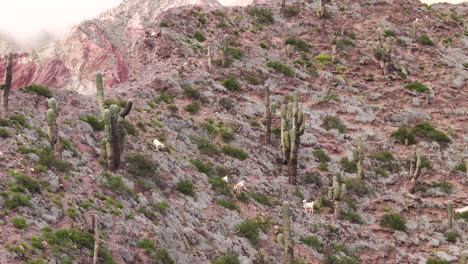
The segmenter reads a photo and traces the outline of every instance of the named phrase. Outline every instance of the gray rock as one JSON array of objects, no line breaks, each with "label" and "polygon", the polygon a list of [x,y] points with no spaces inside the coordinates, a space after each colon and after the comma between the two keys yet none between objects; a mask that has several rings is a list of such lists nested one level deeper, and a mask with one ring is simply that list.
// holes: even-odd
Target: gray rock
[{"label": "gray rock", "polygon": [[54,224],[57,223],[57,218],[55,216],[51,215],[45,215],[47,214],[43,215],[42,214],[42,219],[46,221],[46,222],[50,224]]},{"label": "gray rock", "polygon": [[401,125],[406,125],[414,123],[418,123],[430,120],[431,116],[423,111],[422,110],[412,109],[406,109],[404,110],[391,116],[390,119],[391,121],[396,122]]},{"label": "gray rock", "polygon": [[120,248],[119,251],[120,255],[125,262],[128,263],[132,263],[134,259],[134,257],[133,253],[131,253],[128,249],[124,248]]}]

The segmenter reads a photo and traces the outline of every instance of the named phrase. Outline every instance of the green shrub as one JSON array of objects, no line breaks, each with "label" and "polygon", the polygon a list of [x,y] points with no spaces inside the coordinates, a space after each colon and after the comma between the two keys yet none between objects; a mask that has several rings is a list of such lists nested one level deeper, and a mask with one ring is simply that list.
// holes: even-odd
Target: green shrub
[{"label": "green shrub", "polygon": [[410,129],[403,127],[392,133],[391,136],[396,138],[403,143],[405,139],[408,139],[409,144],[414,144],[416,136],[422,137],[430,140],[431,141],[435,141],[442,145],[446,145],[451,142],[451,138],[441,131],[436,129],[435,126],[427,122],[423,122],[417,124]]},{"label": "green shrub", "polygon": [[29,124],[27,123],[25,118],[23,114],[13,114],[9,116],[9,121],[13,124],[15,124],[20,125],[26,128],[30,127],[29,126]]},{"label": "green shrub", "polygon": [[436,188],[443,192],[447,194],[451,194],[452,193],[453,185],[450,183],[446,181],[434,181],[431,183],[431,187],[434,188]]},{"label": "green shrub", "polygon": [[126,161],[127,161],[129,165],[127,171],[129,174],[135,177],[140,178],[140,177],[147,178],[157,178],[158,176],[156,169],[157,169],[157,166],[149,156],[141,154],[135,153],[131,154],[130,154],[126,157]]},{"label": "green shrub", "polygon": [[416,143],[414,134],[409,130],[405,127],[401,127],[392,133],[391,136],[395,138],[402,143],[405,143],[406,139],[407,140],[409,145],[412,145]]},{"label": "green shrub", "polygon": [[285,40],[285,44],[288,44],[292,46],[297,50],[302,52],[306,52],[306,53],[310,52],[311,46],[308,42],[300,38],[294,37],[289,37],[289,38]]},{"label": "green shrub", "polygon": [[157,248],[150,256],[152,263],[163,264],[175,264],[175,262],[170,255],[166,249],[162,248]]},{"label": "green shrub", "polygon": [[466,172],[467,168],[466,166],[466,162],[461,162],[457,164],[454,169],[455,171],[464,172],[462,173]]},{"label": "green shrub", "polygon": [[206,39],[202,33],[197,31],[197,32],[194,33],[193,38],[194,38],[198,41],[200,42],[204,42]]},{"label": "green shrub", "polygon": [[169,104],[173,103],[174,99],[173,100],[173,96],[170,95],[165,93],[161,93],[152,101],[155,103],[159,104],[161,102],[165,102],[163,103]]},{"label": "green shrub", "polygon": [[266,8],[253,7],[248,10],[248,14],[251,16],[255,17],[257,21],[257,23],[264,24],[273,24],[275,21],[272,11]]},{"label": "green shrub", "polygon": [[338,256],[330,254],[326,254],[325,257],[323,264],[358,264],[360,263],[359,259],[355,258],[352,258],[344,256]]},{"label": "green shrub", "polygon": [[232,47],[228,47],[227,52],[227,56],[238,60],[242,59],[243,55],[243,51],[237,48]]},{"label": "green shrub", "polygon": [[10,133],[5,129],[4,128],[0,128],[0,138],[4,138],[3,139],[10,137]]},{"label": "green shrub", "polygon": [[20,90],[21,90],[32,93],[49,98],[53,97],[52,93],[48,87],[46,87],[39,85],[35,84],[31,84],[21,87]]},{"label": "green shrub", "polygon": [[217,204],[230,210],[240,211],[240,209],[234,201],[227,199],[219,199],[221,200],[217,200]]},{"label": "green shrub", "polygon": [[237,231],[238,229],[238,234],[248,239],[252,245],[254,245],[258,244],[259,240],[259,231],[261,230],[266,231],[268,228],[268,224],[267,224],[257,217],[258,218],[253,218],[244,220],[244,221],[236,226]]},{"label": "green shrub", "polygon": [[448,242],[456,242],[458,235],[458,233],[453,231],[451,232],[446,232],[444,235],[444,236]]},{"label": "green shrub", "polygon": [[156,245],[149,239],[147,238],[145,238],[137,242],[137,247],[144,249],[147,254],[151,253],[152,251],[156,249]]},{"label": "green shrub", "polygon": [[215,258],[211,261],[214,264],[241,264],[241,263],[239,259],[234,253],[230,251],[225,253],[221,256],[219,256]]},{"label": "green shrub", "polygon": [[451,139],[444,133],[441,131],[436,129],[435,126],[427,122],[417,123],[411,130],[411,133],[415,134],[415,135],[424,137],[432,141],[435,141],[442,145],[447,145],[445,144],[451,143]]},{"label": "green shrub", "polygon": [[231,99],[224,97],[223,97],[218,101],[220,102],[218,102],[221,107],[227,110],[229,110],[235,107],[235,101]]},{"label": "green shrub", "polygon": [[273,205],[272,204],[270,200],[266,195],[259,193],[251,193],[250,195],[254,200],[263,205],[269,206]]},{"label": "green shrub", "polygon": [[321,184],[320,173],[318,172],[307,172],[304,174],[303,181],[306,184],[315,184],[320,187],[321,187],[322,183]]},{"label": "green shrub", "polygon": [[336,129],[341,133],[345,133],[346,131],[346,127],[339,117],[335,116],[326,116],[322,121],[322,127],[327,130]]},{"label": "green shrub", "polygon": [[13,216],[12,221],[13,226],[19,229],[26,229],[27,225],[26,220],[24,217],[14,217]]},{"label": "green shrub", "polygon": [[366,182],[362,180],[349,178],[347,178],[342,181],[346,184],[346,186],[347,192],[352,193],[354,193],[360,196],[362,196],[367,195],[372,193],[372,190],[368,184],[366,184]]},{"label": "green shrub", "polygon": [[416,91],[421,93],[426,92],[430,91],[429,90],[427,86],[419,82],[415,81],[410,83],[404,86],[406,87],[404,88]]},{"label": "green shrub", "polygon": [[160,22],[160,27],[168,27],[168,23],[163,21],[164,22]]},{"label": "green shrub", "polygon": [[350,173],[356,173],[357,171],[357,164],[354,160],[350,160],[346,157],[342,157],[344,158],[340,159],[340,164],[343,171]]},{"label": "green shrub", "polygon": [[245,151],[237,147],[230,145],[223,145],[221,149],[223,153],[232,157],[236,158],[240,160],[244,160],[248,158],[249,156]]},{"label": "green shrub", "polygon": [[227,79],[222,82],[222,85],[227,89],[230,91],[234,91],[235,92],[240,90],[240,85],[237,80],[234,76],[228,76]]},{"label": "green shrub", "polygon": [[429,46],[433,46],[434,44],[432,40],[425,34],[423,34],[423,36],[422,34],[418,40],[419,43],[425,45]]},{"label": "green shrub", "polygon": [[318,252],[322,252],[323,244],[316,236],[308,236],[304,237],[301,237],[299,241],[306,245],[318,251]]},{"label": "green shrub", "polygon": [[226,128],[220,128],[218,131],[223,141],[227,143],[230,142],[235,139],[235,135],[234,134],[230,129]]},{"label": "green shrub", "polygon": [[195,194],[194,190],[193,185],[190,181],[185,180],[181,180],[177,183],[176,188],[176,190],[186,195],[191,196],[195,196]]},{"label": "green shrub", "polygon": [[39,193],[40,191],[40,186],[39,181],[23,173],[10,170],[9,169],[9,173],[14,179],[15,177],[16,184],[17,184],[27,189],[32,193]]},{"label": "green shrub", "polygon": [[190,86],[185,86],[184,88],[183,86],[184,94],[184,95],[192,99],[199,99],[200,95],[199,91],[198,90],[193,88]]},{"label": "green shrub", "polygon": [[167,108],[169,110],[172,112],[178,112],[178,110],[179,110],[177,106],[173,105],[168,105]]},{"label": "green shrub", "polygon": [[196,167],[198,171],[207,175],[207,176],[211,176],[214,170],[214,169],[211,163],[209,162],[204,163],[202,160],[198,159],[192,159],[191,158],[190,163]]},{"label": "green shrub", "polygon": [[348,46],[355,46],[354,42],[350,39],[345,38],[341,38],[336,41],[336,46],[338,50],[342,50],[346,48]]},{"label": "green shrub", "polygon": [[388,173],[385,169],[379,168],[374,168],[373,171],[377,174],[383,177],[388,177]]},{"label": "green shrub", "polygon": [[218,148],[212,142],[212,141],[207,139],[203,137],[198,137],[192,136],[190,138],[192,142],[192,143],[196,144],[201,154],[208,155],[216,154],[218,152]]},{"label": "green shrub", "polygon": [[460,213],[456,213],[455,218],[458,219],[464,219],[465,222],[468,222],[468,212],[464,212]]},{"label": "green shrub", "polygon": [[396,37],[396,35],[395,31],[391,30],[384,30],[384,37]]},{"label": "green shrub", "polygon": [[299,15],[300,10],[297,8],[293,6],[289,6],[282,9],[282,10],[285,17],[290,18],[296,16],[298,13]]},{"label": "green shrub", "polygon": [[113,175],[109,173],[110,174],[106,174],[107,182],[107,186],[112,190],[117,191],[123,193],[129,193],[130,191],[130,190],[125,184],[120,176],[113,176]]},{"label": "green shrub", "polygon": [[320,149],[317,149],[313,151],[313,156],[320,162],[330,162],[331,160],[331,159],[324,150]]},{"label": "green shrub", "polygon": [[95,130],[99,131],[103,131],[105,125],[103,121],[99,119],[94,116],[90,115],[85,115],[87,116],[80,116],[79,119],[87,123]]},{"label": "green shrub", "polygon": [[449,264],[449,262],[441,259],[437,257],[435,258],[433,258],[427,259],[426,264]]},{"label": "green shrub", "polygon": [[15,193],[11,195],[11,196],[7,194],[4,198],[4,206],[8,209],[13,209],[19,207],[32,207],[31,198],[29,195],[23,195],[16,193]]},{"label": "green shrub", "polygon": [[249,197],[246,192],[241,192],[237,194],[236,193],[236,198],[240,201],[244,203],[248,203],[249,199]]},{"label": "green shrub", "polygon": [[168,202],[164,201],[161,201],[154,204],[154,209],[164,215],[166,215],[167,211],[169,208],[170,207]]},{"label": "green shrub", "polygon": [[75,219],[79,214],[76,210],[75,208],[67,208],[67,211],[66,209],[67,214],[70,218]]},{"label": "green shrub", "polygon": [[266,66],[274,69],[277,71],[282,73],[287,76],[292,76],[295,74],[294,70],[287,65],[283,63],[280,61],[268,61],[266,64]]},{"label": "green shrub", "polygon": [[370,153],[369,158],[376,161],[379,161],[382,167],[382,168],[392,171],[398,170],[399,166],[397,166],[399,165],[394,163],[395,159],[392,153],[388,151],[382,151],[378,152]]},{"label": "green shrub", "polygon": [[341,211],[340,214],[342,218],[343,219],[355,224],[364,224],[364,222],[360,214],[356,212],[350,211]]},{"label": "green shrub", "polygon": [[380,226],[385,227],[391,228],[397,230],[403,231],[406,229],[405,222],[405,221],[400,214],[396,213],[388,213],[383,215],[382,215],[379,222]]},{"label": "green shrub", "polygon": [[332,61],[332,56],[328,54],[322,53],[321,53],[314,57],[316,64],[321,65],[326,65],[331,63]]},{"label": "green shrub", "polygon": [[215,176],[208,179],[208,181],[211,185],[213,190],[219,193],[227,196],[231,196],[231,189],[228,183],[223,180],[223,177],[219,176]]},{"label": "green shrub", "polygon": [[195,114],[199,112],[200,108],[200,104],[198,102],[194,102],[190,104],[189,104],[184,107],[184,110],[192,114]]},{"label": "green shrub", "polygon": [[9,124],[8,120],[1,118],[0,119],[0,127],[4,127],[9,126]]}]

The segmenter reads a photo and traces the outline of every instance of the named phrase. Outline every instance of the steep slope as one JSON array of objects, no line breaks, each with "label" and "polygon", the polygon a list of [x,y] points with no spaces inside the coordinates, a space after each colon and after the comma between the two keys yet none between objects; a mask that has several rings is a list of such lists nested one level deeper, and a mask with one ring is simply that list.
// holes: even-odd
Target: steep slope
[{"label": "steep slope", "polygon": [[[110,86],[129,80],[131,75],[132,67],[127,60],[130,55],[133,41],[142,37],[144,33],[143,29],[150,23],[162,12],[174,7],[190,5],[219,6],[219,2],[215,0],[189,0],[169,1],[127,0],[117,7],[104,13],[98,18],[86,21],[73,28],[71,32],[62,39],[50,44],[46,47],[30,54],[23,54],[20,60],[16,60],[20,65],[14,67],[28,70],[15,71],[13,84],[15,88],[33,82],[55,88],[66,88],[84,94],[94,93],[95,88],[94,79],[95,72],[103,72],[105,76],[105,85]],[[11,46],[0,47],[3,54],[11,51]],[[51,75],[54,71],[56,76],[54,81],[43,77],[46,75]],[[6,62],[3,57],[1,65]]]},{"label": "steep slope", "polygon": [[[447,223],[447,201],[452,199],[455,209],[468,205],[468,179],[461,166],[468,157],[467,97],[467,37],[460,19],[467,16],[464,8],[453,8],[459,13],[449,14],[434,10],[416,1],[376,1],[327,3],[328,18],[318,19],[315,14],[317,3],[290,3],[286,12],[274,3],[250,7],[182,7],[170,9],[142,23],[133,21],[135,35],[120,33],[128,30],[111,19],[116,14],[104,14],[101,22],[86,22],[81,35],[99,39],[102,32],[107,32],[100,45],[74,48],[71,42],[61,47],[77,59],[83,54],[94,59],[85,64],[91,68],[103,61],[113,61],[113,68],[105,71],[106,87],[115,79],[118,84],[104,92],[116,101],[133,98],[135,107],[127,118],[128,136],[121,170],[113,173],[106,171],[99,159],[102,132],[79,119],[87,115],[100,117],[96,97],[60,89],[52,91],[58,102],[60,135],[65,138],[64,163],[54,163],[45,132],[46,98],[21,91],[13,91],[9,121],[0,121],[5,136],[0,143],[0,175],[2,194],[0,198],[2,231],[0,235],[0,263],[27,263],[33,261],[91,263],[92,248],[91,217],[97,213],[101,223],[101,263],[118,263],[169,263],[166,253],[177,263],[209,263],[215,258],[231,252],[244,263],[281,263],[283,253],[275,239],[281,228],[281,202],[290,201],[296,263],[426,263],[427,259],[437,257],[455,264],[468,249],[468,221],[455,218],[452,231],[458,234],[454,242]],[[265,83],[270,86],[272,103],[289,103],[292,92],[298,92],[306,123],[299,153],[299,186],[288,185],[279,138],[274,135],[272,146],[264,145],[263,92]],[[413,149],[390,135],[400,127],[413,127],[426,120],[440,130],[425,138],[423,129],[416,132],[415,146],[425,159],[416,193],[409,193],[408,159]],[[331,178],[343,169],[347,192],[341,205],[341,219],[333,219],[333,203],[327,198]],[[373,53],[377,43],[378,30],[385,31],[386,38],[394,41],[391,66],[385,76]],[[106,46],[109,39],[118,40],[122,35],[131,40],[114,41],[128,46],[124,55],[128,82],[120,76],[118,59],[94,54],[102,47],[121,47],[117,44]],[[358,137],[362,138],[365,151],[364,180],[358,180],[353,155]],[[387,213],[398,213],[406,222],[403,230],[382,227],[379,220]],[[248,191],[239,196],[231,195],[219,179],[227,174],[231,185],[246,180]],[[230,37],[229,66],[221,67],[223,37]],[[403,87],[413,81],[421,82],[434,91],[421,93]],[[303,198],[317,203],[315,214],[305,214],[302,205]],[[22,232],[12,223],[17,216],[26,218],[27,227]],[[151,144],[156,137],[167,146],[169,151],[156,151]],[[227,144],[244,150],[248,157],[226,150]],[[208,72],[207,47],[211,47],[213,68]],[[281,122],[278,113],[272,121],[276,135]],[[412,22],[419,18],[416,38],[412,39]],[[286,39],[296,36],[294,48],[286,48]],[[426,34],[434,44],[425,46],[419,39]],[[231,75],[239,83],[238,90],[232,82],[224,83]],[[267,66],[270,61],[279,61],[277,69]],[[82,68],[91,81],[94,71]],[[331,58],[336,44],[335,63]],[[247,231],[238,229],[245,222]],[[123,30],[104,30],[116,26]]]}]

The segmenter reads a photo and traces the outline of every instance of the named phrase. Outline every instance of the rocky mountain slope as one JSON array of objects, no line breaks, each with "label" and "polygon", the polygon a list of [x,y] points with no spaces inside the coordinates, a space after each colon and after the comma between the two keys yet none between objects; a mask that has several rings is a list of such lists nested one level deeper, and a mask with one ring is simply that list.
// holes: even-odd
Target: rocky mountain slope
[{"label": "rocky mountain slope", "polygon": [[[36,54],[14,54],[13,87],[34,82],[49,86],[58,104],[58,126],[63,145],[62,162],[55,159],[47,134],[45,89],[13,89],[10,98],[10,110],[0,121],[1,232],[0,263],[92,263],[93,243],[92,217],[97,214],[100,224],[100,263],[281,263],[285,254],[275,239],[282,231],[282,202],[289,201],[295,263],[458,263],[468,252],[468,224],[466,214],[457,214],[450,229],[447,216],[448,200],[457,209],[468,205],[468,179],[464,163],[468,158],[467,86],[468,38],[465,30],[466,4],[439,11],[415,1],[329,1],[323,18],[316,17],[318,2],[288,1],[284,9],[277,3],[263,3],[242,7],[224,7],[214,2],[203,2],[203,6],[182,6],[166,9],[150,1],[128,1],[96,20],[84,22],[65,39]],[[293,92],[297,92],[306,123],[298,155],[299,185],[289,185],[278,132],[281,124],[279,113],[274,115],[272,145],[264,145],[264,85],[271,87],[270,100],[277,105],[290,102]],[[124,100],[133,99],[134,108],[126,118],[125,127],[128,134],[120,170],[111,173],[100,158],[100,142],[104,134],[96,94],[94,81],[97,70],[103,72],[107,103],[123,104]],[[335,203],[327,196],[332,179],[341,172],[346,189],[338,219],[333,216]],[[413,193],[409,171],[413,147],[421,154],[421,172]],[[358,138],[363,140],[363,179],[358,179],[355,151]],[[384,74],[377,59],[385,58],[386,41],[394,45]],[[243,179],[248,189],[239,195],[232,194],[231,187]],[[314,214],[304,213],[303,199],[316,202]],[[156,137],[167,146],[168,151],[158,151],[151,145]],[[212,68],[208,69],[208,46],[212,55]],[[229,187],[221,180],[226,174],[230,180]],[[5,64],[0,63],[0,77],[4,75]]]}]

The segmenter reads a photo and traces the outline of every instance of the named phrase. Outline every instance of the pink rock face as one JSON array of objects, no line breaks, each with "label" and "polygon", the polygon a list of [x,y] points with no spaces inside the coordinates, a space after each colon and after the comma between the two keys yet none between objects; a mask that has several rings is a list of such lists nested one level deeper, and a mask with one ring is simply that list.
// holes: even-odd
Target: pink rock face
[{"label": "pink rock face", "polygon": [[[61,88],[66,86],[70,80],[70,73],[61,60],[50,58],[44,60],[40,63],[36,63],[32,61],[29,54],[24,53],[22,54],[15,54],[13,60],[13,75],[12,88],[14,89],[24,85],[34,83],[46,86],[52,88]],[[0,59],[0,80],[3,82],[6,64],[6,55]]]}]

